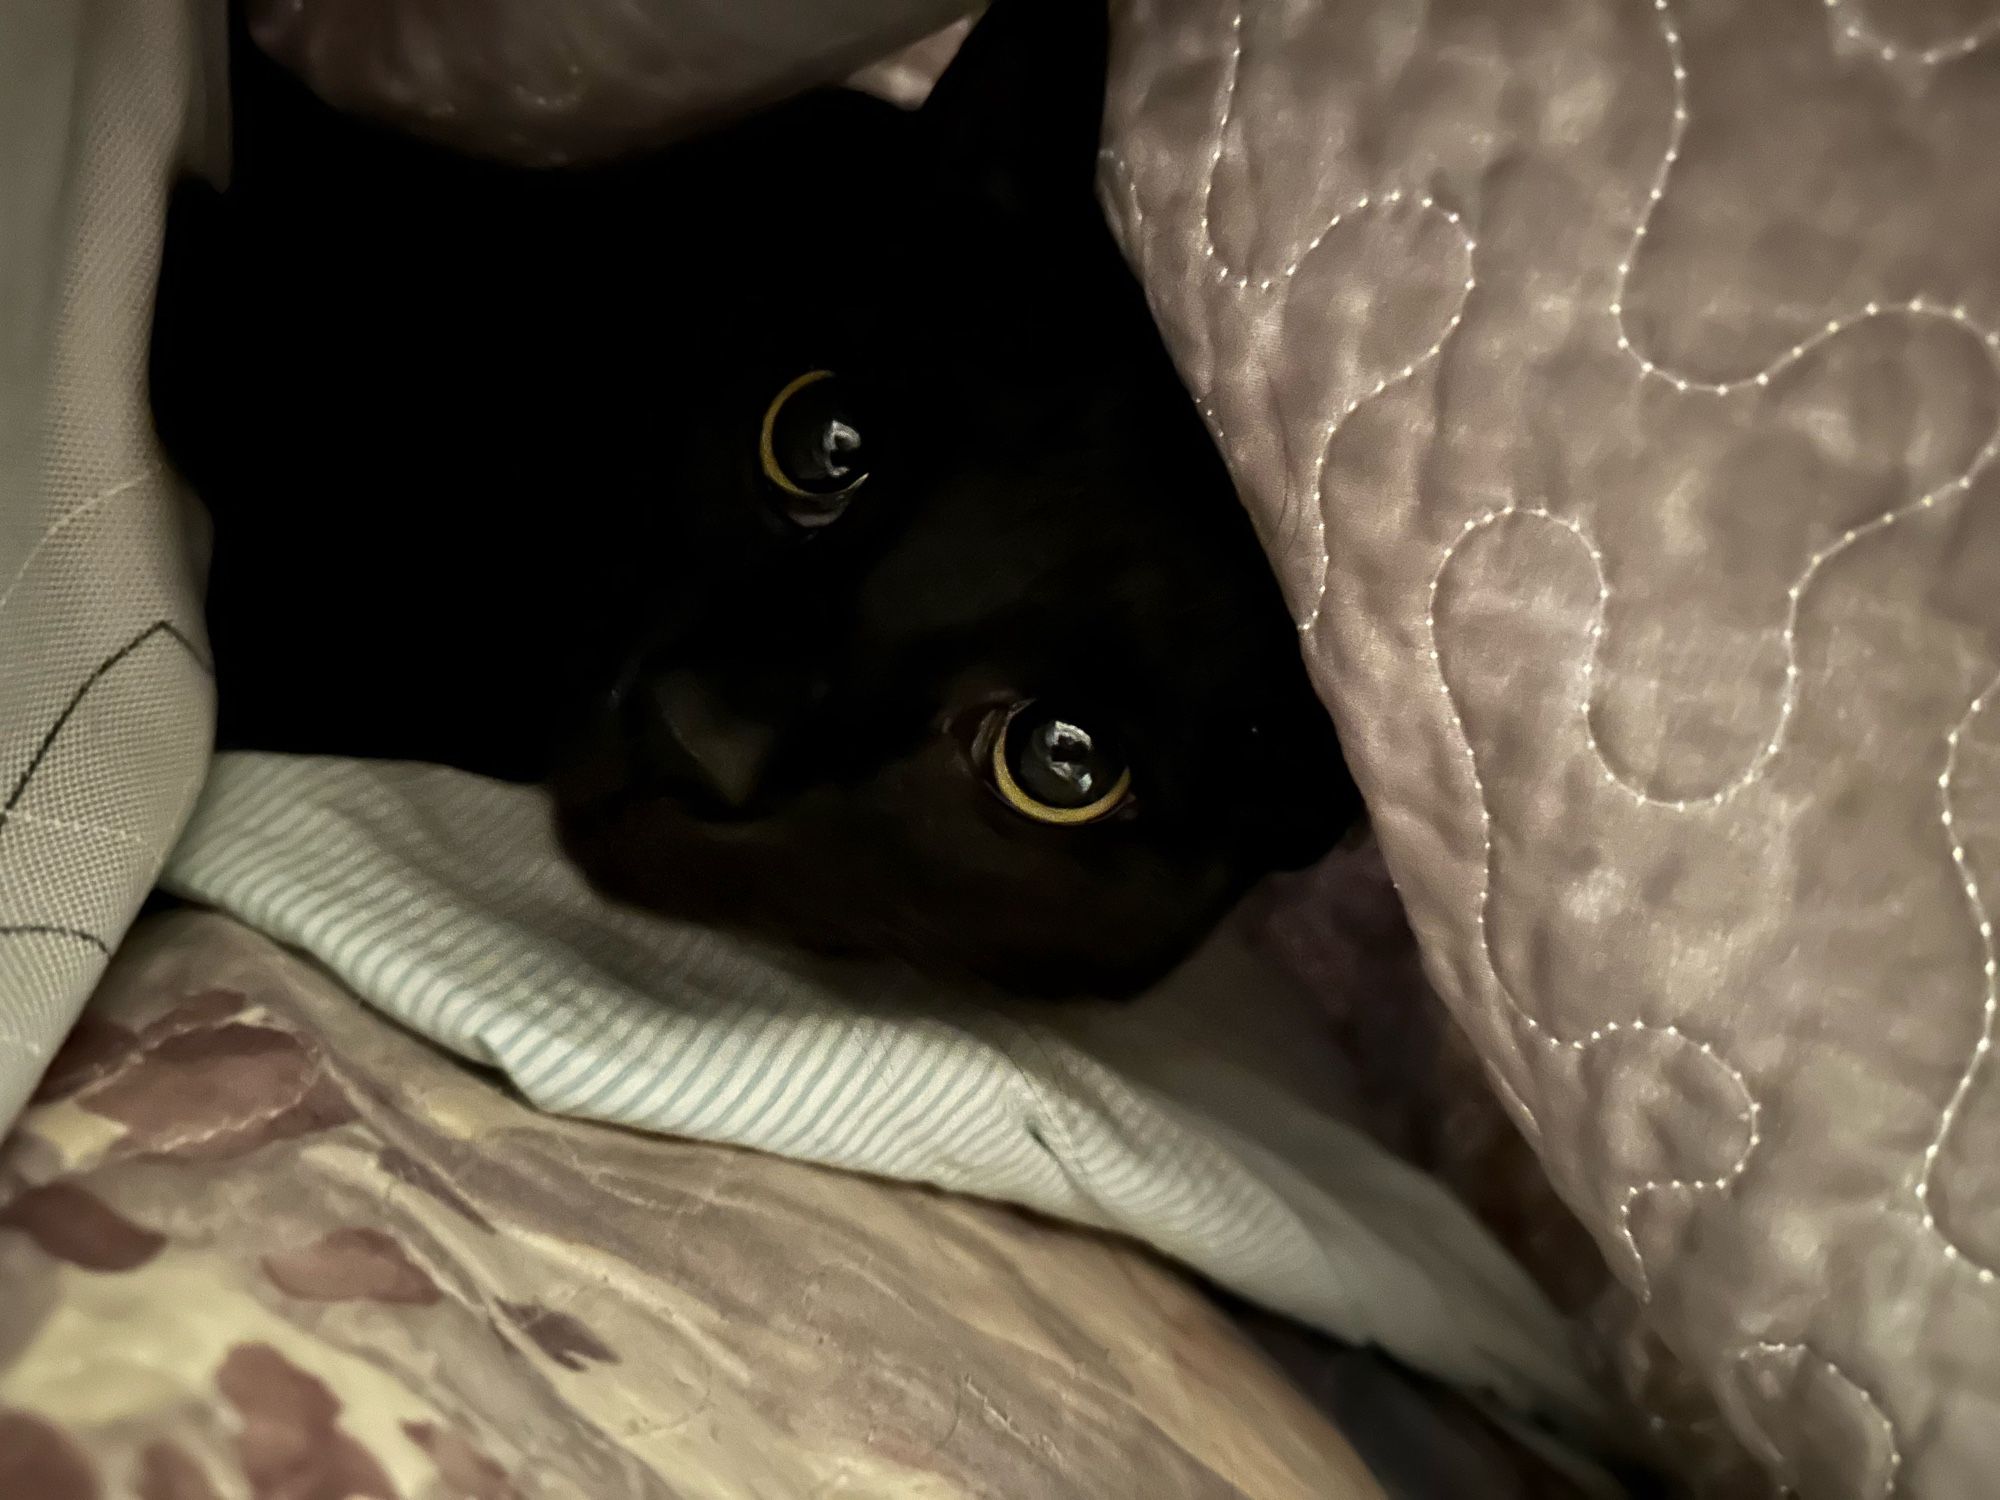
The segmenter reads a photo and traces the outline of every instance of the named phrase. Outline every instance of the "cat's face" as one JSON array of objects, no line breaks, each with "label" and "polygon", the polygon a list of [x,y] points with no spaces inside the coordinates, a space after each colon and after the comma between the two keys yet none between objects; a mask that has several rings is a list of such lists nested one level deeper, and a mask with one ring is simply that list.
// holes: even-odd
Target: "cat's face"
[{"label": "cat's face", "polygon": [[1102,73],[1102,18],[1067,0],[1001,0],[922,112],[908,118],[847,96],[807,102],[716,148],[705,179],[718,184],[698,315],[675,312],[688,287],[662,289],[682,376],[660,385],[661,484],[690,519],[700,578],[627,622],[636,638],[553,779],[566,849],[608,895],[666,912],[779,935],[815,948],[891,953],[1027,990],[1120,992],[1158,975],[1261,873],[1317,857],[1359,813],[1333,731],[1303,673],[1293,628],[1245,513],[1091,199]]}]

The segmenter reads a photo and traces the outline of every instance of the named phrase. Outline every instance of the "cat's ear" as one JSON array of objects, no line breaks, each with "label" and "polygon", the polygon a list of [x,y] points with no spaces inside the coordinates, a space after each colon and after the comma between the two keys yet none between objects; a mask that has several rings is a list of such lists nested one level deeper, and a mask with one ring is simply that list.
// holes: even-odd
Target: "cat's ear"
[{"label": "cat's ear", "polygon": [[937,82],[919,116],[940,168],[1001,207],[1017,211],[1093,201],[1108,62],[1108,0],[994,0]]}]

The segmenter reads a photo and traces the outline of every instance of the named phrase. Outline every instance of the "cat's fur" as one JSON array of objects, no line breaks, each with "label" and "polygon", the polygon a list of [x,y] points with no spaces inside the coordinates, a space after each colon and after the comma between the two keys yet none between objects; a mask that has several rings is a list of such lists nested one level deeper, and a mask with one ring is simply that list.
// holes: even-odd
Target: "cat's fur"
[{"label": "cat's fur", "polygon": [[[1305,677],[1291,623],[1253,532],[1092,197],[1105,62],[1105,14],[1091,0],[998,0],[920,112],[838,90],[814,94],[686,146],[610,167],[536,173],[461,158],[332,114],[267,63],[238,58],[234,174],[226,192],[184,184],[171,212],[151,371],[156,419],[168,452],[207,504],[216,529],[209,609],[225,746],[420,759],[552,785],[565,847],[603,891],[636,904],[831,949],[886,952],[1025,989],[1127,991],[1177,960],[1255,876],[1318,856],[1359,813],[1334,734]],[[991,792],[976,746],[996,705],[1055,695],[1121,741],[1131,765],[1132,801],[1100,824],[1051,828],[1024,818]],[[864,395],[871,476],[838,523],[807,531],[789,521],[758,464],[759,423],[776,389],[821,367]],[[730,808],[691,793],[688,772],[722,758],[744,773]],[[646,688],[672,673],[701,711],[666,724]]]}]

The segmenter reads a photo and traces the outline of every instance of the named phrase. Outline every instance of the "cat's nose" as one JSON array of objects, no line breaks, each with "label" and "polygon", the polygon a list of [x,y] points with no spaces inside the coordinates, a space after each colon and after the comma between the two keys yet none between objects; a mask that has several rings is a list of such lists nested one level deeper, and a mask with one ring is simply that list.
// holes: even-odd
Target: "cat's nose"
[{"label": "cat's nose", "polygon": [[756,797],[777,738],[773,727],[726,705],[693,671],[670,671],[650,677],[643,695],[641,740],[654,773],[673,790],[694,795],[685,799],[694,811],[741,813]]}]

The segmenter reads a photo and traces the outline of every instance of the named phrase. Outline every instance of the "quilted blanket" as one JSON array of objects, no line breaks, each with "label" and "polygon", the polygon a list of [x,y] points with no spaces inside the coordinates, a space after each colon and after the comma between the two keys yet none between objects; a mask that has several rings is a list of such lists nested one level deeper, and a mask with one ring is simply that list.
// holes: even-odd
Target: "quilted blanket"
[{"label": "quilted blanket", "polygon": [[[1672,1354],[1705,1385],[1730,1429],[1778,1476],[1812,1497],[1988,1497],[2000,1448],[2000,1079],[1993,1065],[2000,837],[2000,12],[1975,0],[1440,0],[1419,6],[1344,0],[1132,0],[1122,8],[1105,186],[1180,361],[1262,522],[1438,985],[1485,1057],[1496,1088]],[[1670,1359],[1635,1340],[1625,1374],[1671,1421]]]}]

